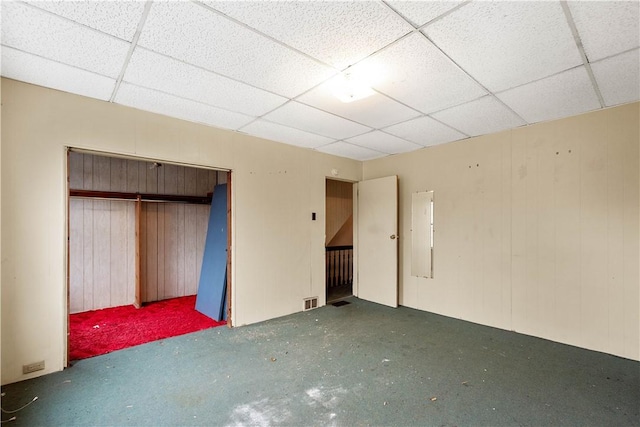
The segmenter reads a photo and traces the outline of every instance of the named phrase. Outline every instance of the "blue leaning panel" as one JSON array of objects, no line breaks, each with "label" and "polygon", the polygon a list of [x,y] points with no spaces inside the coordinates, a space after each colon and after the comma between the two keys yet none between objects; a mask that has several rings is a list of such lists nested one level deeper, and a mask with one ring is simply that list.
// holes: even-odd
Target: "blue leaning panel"
[{"label": "blue leaning panel", "polygon": [[196,301],[196,310],[217,321],[221,320],[224,314],[226,289],[227,245],[227,191],[226,184],[216,185],[213,194],[204,251],[200,278]]}]

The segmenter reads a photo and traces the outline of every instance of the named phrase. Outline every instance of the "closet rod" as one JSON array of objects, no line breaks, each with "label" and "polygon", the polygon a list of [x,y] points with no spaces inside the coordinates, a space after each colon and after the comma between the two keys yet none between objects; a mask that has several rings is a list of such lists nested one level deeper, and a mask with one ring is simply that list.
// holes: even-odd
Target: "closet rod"
[{"label": "closet rod", "polygon": [[82,190],[78,190],[70,189],[70,197],[96,198],[105,199],[136,200],[139,196],[142,201],[163,202],[171,202],[197,204],[211,204],[212,195],[202,196],[172,195],[160,194],[138,193],[104,191]]}]

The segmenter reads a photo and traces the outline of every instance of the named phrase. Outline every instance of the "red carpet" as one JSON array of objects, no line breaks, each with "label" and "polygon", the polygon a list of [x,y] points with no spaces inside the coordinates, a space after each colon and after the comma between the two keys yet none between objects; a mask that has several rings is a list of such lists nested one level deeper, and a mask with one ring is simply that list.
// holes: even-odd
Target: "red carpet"
[{"label": "red carpet", "polygon": [[69,342],[70,360],[77,360],[91,357],[149,342],[226,324],[226,322],[217,322],[195,310],[195,304],[196,296],[188,296],[145,304],[142,308],[137,309],[132,305],[78,313],[70,315],[70,335]]}]

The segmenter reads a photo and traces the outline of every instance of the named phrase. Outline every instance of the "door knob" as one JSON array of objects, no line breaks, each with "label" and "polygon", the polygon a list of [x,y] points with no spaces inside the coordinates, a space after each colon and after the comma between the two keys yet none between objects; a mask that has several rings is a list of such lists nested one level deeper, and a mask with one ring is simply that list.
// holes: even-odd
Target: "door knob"
[{"label": "door knob", "polygon": [[395,238],[396,240],[396,235],[394,234],[393,233],[390,237],[390,239],[394,240]]}]

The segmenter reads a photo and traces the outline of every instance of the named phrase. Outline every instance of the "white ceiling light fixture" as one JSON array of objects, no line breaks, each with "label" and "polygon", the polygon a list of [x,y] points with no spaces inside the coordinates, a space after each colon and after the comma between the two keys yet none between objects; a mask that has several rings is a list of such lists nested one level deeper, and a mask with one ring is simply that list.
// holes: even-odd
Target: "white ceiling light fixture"
[{"label": "white ceiling light fixture", "polygon": [[367,80],[347,72],[339,75],[334,78],[331,83],[331,89],[334,96],[344,103],[348,103],[366,98],[376,93],[370,86]]}]

